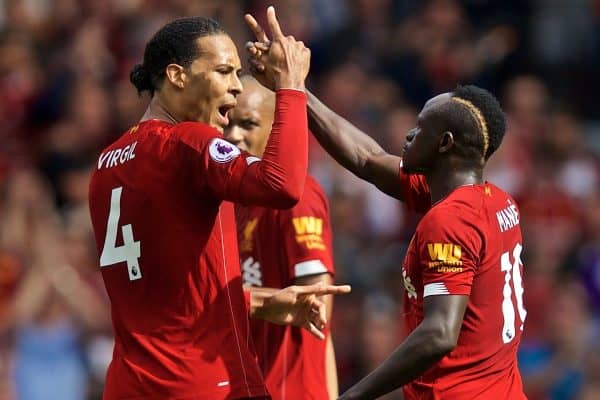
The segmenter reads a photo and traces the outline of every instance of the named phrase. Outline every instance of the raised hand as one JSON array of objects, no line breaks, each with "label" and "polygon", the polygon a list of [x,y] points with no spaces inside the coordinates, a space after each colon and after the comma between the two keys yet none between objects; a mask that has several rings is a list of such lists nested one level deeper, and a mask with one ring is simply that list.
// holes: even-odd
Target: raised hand
[{"label": "raised hand", "polygon": [[298,41],[292,36],[285,36],[282,32],[273,7],[267,8],[267,20],[272,39],[271,41],[264,30],[252,15],[246,13],[245,21],[256,36],[257,41],[255,45],[247,46],[251,59],[252,73],[260,83],[273,90],[284,88],[289,88],[301,90],[305,89],[304,83],[310,67],[310,51],[302,41]]},{"label": "raised hand", "polygon": [[305,328],[312,334],[318,338],[323,340],[324,336],[321,331],[327,323],[325,303],[317,298],[318,296],[350,293],[351,288],[347,285],[336,286],[320,284],[300,286],[290,286],[274,292],[267,297],[263,299],[262,305],[254,316],[276,324],[297,326]]}]

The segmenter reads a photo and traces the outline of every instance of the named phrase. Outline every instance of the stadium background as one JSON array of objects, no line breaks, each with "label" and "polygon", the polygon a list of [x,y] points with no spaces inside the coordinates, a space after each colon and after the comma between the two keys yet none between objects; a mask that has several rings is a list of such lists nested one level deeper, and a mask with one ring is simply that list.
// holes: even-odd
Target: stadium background
[{"label": "stadium background", "polygon": [[[432,94],[452,89],[457,82],[481,84],[499,96],[508,115],[509,127],[501,150],[491,159],[486,178],[508,190],[519,201],[525,244],[527,322],[519,360],[529,399],[600,399],[600,346],[598,325],[600,306],[600,101],[600,0],[461,1],[445,0],[288,0],[275,2],[285,32],[305,41],[313,51],[309,86],[326,104],[376,138],[390,152],[399,154],[406,132],[415,122],[416,112]],[[251,37],[242,20],[244,10],[263,17],[266,1],[186,0],[0,0],[0,399],[98,399],[112,346],[107,301],[101,281],[87,208],[88,177],[98,152],[140,117],[149,99],[138,97],[127,79],[131,66],[140,60],[146,39],[162,24],[175,16],[204,15],[216,17],[240,46]],[[346,388],[380,362],[401,341],[401,261],[416,220],[401,205],[339,168],[314,142],[311,147],[311,169],[330,197],[338,281],[353,284],[353,294],[336,300],[333,324],[341,389]],[[386,398],[401,399],[400,393]]]}]

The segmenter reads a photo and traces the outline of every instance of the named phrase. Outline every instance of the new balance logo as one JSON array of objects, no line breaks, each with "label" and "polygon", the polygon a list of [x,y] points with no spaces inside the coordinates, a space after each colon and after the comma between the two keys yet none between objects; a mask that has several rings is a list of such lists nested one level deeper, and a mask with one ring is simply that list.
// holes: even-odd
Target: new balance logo
[{"label": "new balance logo", "polygon": [[256,286],[260,287],[263,286],[262,281],[262,275],[259,262],[254,260],[251,256],[242,262],[241,268],[242,266],[242,274],[243,284],[246,286]]}]

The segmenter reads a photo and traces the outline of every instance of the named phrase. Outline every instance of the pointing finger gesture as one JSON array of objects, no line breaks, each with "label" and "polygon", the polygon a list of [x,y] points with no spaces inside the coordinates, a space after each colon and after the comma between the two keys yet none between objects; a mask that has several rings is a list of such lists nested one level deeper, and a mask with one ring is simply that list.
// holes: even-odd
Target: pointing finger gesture
[{"label": "pointing finger gesture", "polygon": [[304,81],[308,73],[310,62],[310,52],[301,41],[297,41],[291,36],[284,36],[278,21],[273,7],[268,7],[267,12],[267,21],[271,35],[273,41],[270,41],[266,33],[253,16],[248,13],[245,17],[245,21],[253,32],[258,42],[254,45],[247,46],[251,59],[252,73],[259,81],[271,89],[290,88],[304,90]]}]

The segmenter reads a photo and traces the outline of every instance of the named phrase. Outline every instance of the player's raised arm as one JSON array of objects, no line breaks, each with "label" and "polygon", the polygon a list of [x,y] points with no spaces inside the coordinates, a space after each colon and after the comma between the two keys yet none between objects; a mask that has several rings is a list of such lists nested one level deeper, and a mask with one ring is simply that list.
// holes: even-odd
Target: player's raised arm
[{"label": "player's raised arm", "polygon": [[374,139],[334,112],[325,105],[312,93],[308,92],[308,118],[309,128],[324,149],[341,165],[359,177],[374,184],[382,191],[398,199],[403,200],[403,192],[399,183],[400,164],[401,158],[386,152]]},{"label": "player's raised arm", "polygon": [[[272,130],[261,161],[248,171],[241,184],[239,201],[243,203],[264,205],[274,208],[293,206],[299,199],[304,187],[308,163],[307,118],[305,108],[306,100],[304,82],[310,66],[310,52],[301,41],[296,41],[292,36],[284,36],[277,20],[274,8],[270,6],[267,10],[267,18],[272,37],[269,48],[263,55],[264,74],[274,83],[272,88],[276,93],[275,115]],[[287,197],[281,201],[271,201],[268,195],[273,190],[281,192]],[[255,188],[265,188],[266,192],[257,190]],[[267,34],[260,28],[265,38]],[[249,16],[255,22],[253,17]]]},{"label": "player's raised arm", "polygon": [[[308,130],[304,81],[308,73],[310,62],[310,51],[299,41],[290,36],[284,36],[277,20],[273,7],[268,7],[267,13],[272,39],[270,47],[263,55],[264,72],[272,80],[275,93],[275,111],[270,135],[263,156],[259,158],[247,153],[243,153],[228,143],[216,132],[205,132],[199,136],[197,124],[178,125],[180,140],[193,151],[180,150],[188,156],[181,157],[193,176],[191,186],[201,190],[208,185],[215,198],[243,204],[281,209],[293,207],[298,201],[303,191],[308,165]],[[237,73],[241,70],[241,65],[238,69],[232,68],[227,69],[230,79],[230,95],[224,105],[219,108],[219,114],[223,114],[219,120],[221,129],[225,129],[230,121],[227,115],[236,104],[235,98],[244,90]],[[237,55],[231,65],[236,66],[240,64]],[[202,153],[203,157],[197,157],[198,153]]]},{"label": "player's raised arm", "polygon": [[254,54],[261,64],[261,74],[265,76],[259,81],[271,89],[276,90],[283,88],[290,88],[305,91],[304,82],[309,70],[310,60],[310,50],[304,46],[303,41],[296,41],[293,36],[285,36],[282,32],[277,19],[274,7],[270,6],[267,10],[267,21],[271,34],[270,41],[265,31],[251,14],[246,14],[245,18],[246,22],[255,35],[258,41],[264,45],[263,50],[258,54]]},{"label": "player's raised arm", "polygon": [[[338,163],[359,177],[376,185],[380,190],[400,200],[404,199],[403,191],[398,183],[398,178],[401,158],[387,153],[382,148],[375,140],[335,113],[327,107],[315,96],[307,90],[308,100],[308,116],[309,128],[322,146]],[[268,52],[272,46],[271,42],[264,31],[252,16],[246,15],[246,21],[255,34],[257,42],[247,42],[246,49],[250,55],[249,60],[254,77],[265,86],[274,88],[274,80],[265,67]]]},{"label": "player's raised arm", "polygon": [[[335,113],[318,100],[312,93],[308,92],[308,118],[310,130],[327,152],[343,166],[359,177],[376,185],[379,189],[392,196],[402,200],[403,192],[400,187],[398,177],[400,169],[400,157],[388,154],[369,136]],[[270,88],[276,88],[276,80],[273,75],[273,68],[268,68],[268,63],[272,63],[270,53],[278,51],[275,33],[271,42],[265,31],[250,14],[245,16],[246,22],[255,35],[257,42],[250,42],[245,46],[250,56],[249,61],[252,68],[253,76],[264,85]],[[273,27],[274,11],[271,11],[269,22],[272,31],[276,33],[277,29]]]}]

